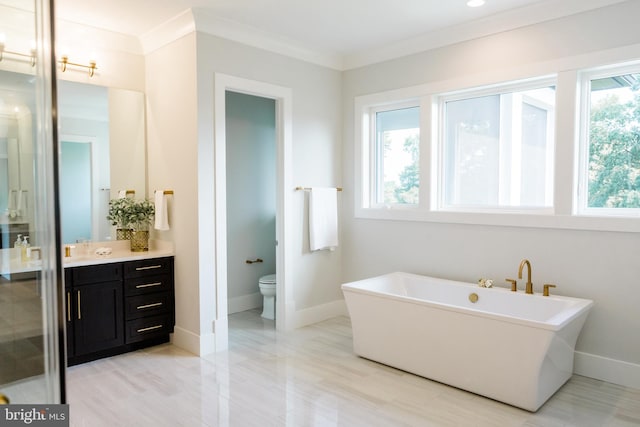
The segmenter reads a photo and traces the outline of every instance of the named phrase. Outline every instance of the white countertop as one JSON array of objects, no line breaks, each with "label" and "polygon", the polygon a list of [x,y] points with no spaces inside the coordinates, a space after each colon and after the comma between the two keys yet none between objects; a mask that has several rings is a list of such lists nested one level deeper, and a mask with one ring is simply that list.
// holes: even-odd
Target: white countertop
[{"label": "white countertop", "polygon": [[[87,251],[83,253],[82,244],[75,244],[71,252],[72,256],[63,258],[63,267],[67,268],[118,262],[122,262],[165,257],[174,255],[173,244],[170,242],[155,240],[150,240],[149,251],[139,252],[131,252],[128,241],[91,242]],[[23,263],[20,258],[21,254],[19,249],[2,249],[0,252],[0,275],[6,275],[33,272],[42,270],[42,261],[32,261]],[[111,255],[96,255],[95,250],[100,247],[108,247],[112,249]],[[62,250],[64,255],[64,247]]]}]

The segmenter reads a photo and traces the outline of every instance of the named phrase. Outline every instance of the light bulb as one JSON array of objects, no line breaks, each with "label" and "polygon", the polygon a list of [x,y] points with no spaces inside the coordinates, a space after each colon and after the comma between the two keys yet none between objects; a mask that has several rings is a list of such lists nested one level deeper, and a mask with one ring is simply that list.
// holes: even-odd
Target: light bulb
[{"label": "light bulb", "polygon": [[471,0],[467,1],[467,6],[472,7],[477,7],[481,6],[485,4],[485,0]]}]

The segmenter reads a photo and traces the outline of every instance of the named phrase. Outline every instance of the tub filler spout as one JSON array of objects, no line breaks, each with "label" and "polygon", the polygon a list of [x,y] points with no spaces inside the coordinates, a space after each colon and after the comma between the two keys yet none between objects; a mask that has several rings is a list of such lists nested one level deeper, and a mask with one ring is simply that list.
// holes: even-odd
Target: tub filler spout
[{"label": "tub filler spout", "polygon": [[528,267],[527,273],[527,280],[525,289],[525,293],[528,294],[533,294],[533,285],[531,281],[532,269],[529,260],[525,259],[523,259],[520,264],[519,266],[518,275],[518,279],[522,279],[523,277],[522,278],[523,269],[525,265]]}]

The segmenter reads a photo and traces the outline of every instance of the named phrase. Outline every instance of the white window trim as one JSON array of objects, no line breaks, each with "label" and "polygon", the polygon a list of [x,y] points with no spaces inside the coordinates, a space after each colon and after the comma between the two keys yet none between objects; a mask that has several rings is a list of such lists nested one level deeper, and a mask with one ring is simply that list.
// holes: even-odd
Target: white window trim
[{"label": "white window trim", "polygon": [[[551,206],[547,207],[526,207],[488,206],[484,207],[474,206],[452,205],[445,203],[444,196],[444,181],[440,172],[444,170],[444,149],[442,145],[444,140],[445,114],[438,114],[446,109],[443,108],[447,102],[463,100],[476,97],[507,94],[550,86],[557,86],[557,78],[553,76],[543,76],[534,78],[510,81],[505,83],[488,85],[477,88],[441,93],[433,95],[438,109],[433,113],[438,119],[432,123],[437,123],[437,130],[431,134],[438,136],[433,148],[434,155],[438,157],[433,176],[432,187],[437,188],[436,197],[432,199],[430,209],[439,212],[456,212],[510,214],[516,213],[521,214],[550,215],[554,214],[553,201],[553,191],[550,192]],[[554,126],[556,121],[555,114],[557,110],[554,105],[553,118],[547,127]],[[538,106],[540,102],[536,101],[528,103]],[[553,175],[553,162],[552,167],[547,173]],[[555,139],[554,137],[552,151],[555,151]],[[548,180],[549,185],[553,185],[553,180]],[[544,105],[540,107],[547,109]],[[505,113],[501,109],[501,114]]]},{"label": "white window trim", "polygon": [[[379,171],[377,167],[377,161],[379,154],[375,151],[378,149],[377,144],[377,122],[375,118],[376,113],[411,108],[420,108],[420,103],[419,99],[410,100],[387,104],[371,106],[368,111],[369,133],[368,139],[369,141],[369,161],[366,165],[368,169],[368,183],[369,189],[366,204],[369,208],[378,209],[392,207],[398,209],[416,209],[420,204],[389,204],[377,202],[378,196],[375,192],[380,190],[377,188]],[[422,171],[419,175],[422,176]]]},{"label": "white window trim", "polygon": [[582,216],[620,218],[640,218],[640,208],[591,208],[587,206],[588,202],[588,160],[590,128],[590,106],[591,80],[627,74],[635,74],[640,73],[640,63],[619,64],[582,71],[577,75],[580,87],[579,100],[579,116],[578,165],[577,187],[575,193],[574,215]]},{"label": "white window trim", "polygon": [[[496,226],[624,232],[640,232],[640,221],[634,217],[604,217],[600,215],[577,215],[576,209],[579,155],[578,144],[579,137],[578,84],[579,70],[593,69],[603,64],[623,63],[630,58],[638,58],[640,54],[640,44],[529,65],[521,68],[506,69],[499,73],[479,74],[354,97],[354,217],[360,219],[394,220]],[[557,73],[558,84],[556,97],[554,189],[554,214],[510,211],[503,213],[436,212],[430,210],[436,196],[431,190],[437,169],[437,160],[434,143],[436,127],[431,125],[437,118],[437,101],[431,94],[450,92],[457,89],[486,86],[497,81],[513,81]],[[363,171],[369,171],[362,154],[368,154],[368,117],[365,111],[373,105],[383,105],[416,98],[420,99],[421,116],[420,151],[421,184],[420,193],[420,206],[412,209],[390,208],[369,208],[364,203],[364,195],[368,194],[367,179],[363,178]],[[427,184],[427,176],[433,180]]]}]

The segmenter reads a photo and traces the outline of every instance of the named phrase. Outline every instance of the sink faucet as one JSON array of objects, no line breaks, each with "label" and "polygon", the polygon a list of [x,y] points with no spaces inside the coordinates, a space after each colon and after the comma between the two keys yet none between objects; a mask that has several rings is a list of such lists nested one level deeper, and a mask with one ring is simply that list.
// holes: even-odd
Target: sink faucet
[{"label": "sink faucet", "polygon": [[519,265],[518,276],[519,279],[522,279],[522,274],[525,264],[528,268],[527,280],[526,284],[525,293],[529,294],[533,294],[533,285],[531,281],[531,277],[532,271],[530,262],[527,259],[523,259]]}]

